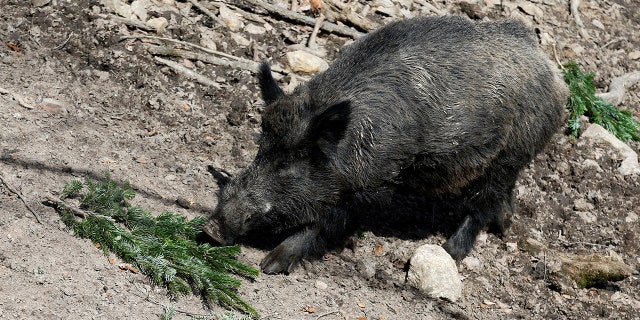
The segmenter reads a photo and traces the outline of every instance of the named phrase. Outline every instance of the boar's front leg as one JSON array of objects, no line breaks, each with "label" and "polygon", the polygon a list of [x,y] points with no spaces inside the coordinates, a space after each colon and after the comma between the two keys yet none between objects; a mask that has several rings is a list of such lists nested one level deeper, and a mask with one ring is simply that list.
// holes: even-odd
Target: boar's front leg
[{"label": "boar's front leg", "polygon": [[520,167],[500,163],[490,168],[486,174],[473,183],[465,192],[468,196],[465,200],[465,206],[468,214],[457,230],[448,240],[443,247],[456,260],[461,260],[472,250],[475,240],[480,231],[486,227],[495,233],[503,234],[510,225],[510,219],[513,212],[513,191]]},{"label": "boar's front leg", "polygon": [[319,217],[319,221],[290,236],[275,248],[264,258],[260,264],[262,271],[267,274],[290,273],[297,264],[303,259],[320,257],[330,248],[336,245],[343,243],[352,230],[350,218],[346,209],[341,207],[336,207],[329,210],[330,212],[323,216]]}]

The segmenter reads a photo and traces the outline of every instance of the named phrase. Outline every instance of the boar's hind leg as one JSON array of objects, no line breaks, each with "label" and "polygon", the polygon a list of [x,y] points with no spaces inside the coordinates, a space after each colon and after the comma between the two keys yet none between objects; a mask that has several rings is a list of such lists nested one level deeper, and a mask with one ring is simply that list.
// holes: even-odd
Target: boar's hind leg
[{"label": "boar's hind leg", "polygon": [[314,224],[291,236],[286,239],[269,253],[262,261],[260,266],[264,273],[270,274],[283,273],[289,274],[293,269],[302,259],[317,258],[321,256],[329,249],[345,243],[346,238],[354,230],[353,219],[348,213],[346,209],[341,207],[335,207],[330,209],[327,215],[323,216]]},{"label": "boar's hind leg", "polygon": [[492,232],[503,234],[509,226],[513,208],[512,192],[518,175],[519,169],[506,170],[504,166],[499,170],[493,171],[489,170],[487,174],[473,183],[466,191],[465,207],[468,213],[462,223],[457,230],[448,240],[444,247],[445,249],[454,259],[459,260],[465,257],[472,249],[477,236],[482,229],[489,227]]}]

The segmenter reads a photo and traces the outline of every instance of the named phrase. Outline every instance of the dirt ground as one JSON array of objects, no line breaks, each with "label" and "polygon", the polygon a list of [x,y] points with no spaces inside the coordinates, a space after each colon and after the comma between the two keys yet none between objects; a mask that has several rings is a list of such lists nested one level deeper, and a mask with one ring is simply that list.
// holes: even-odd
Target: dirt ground
[{"label": "dirt ground", "polygon": [[[158,212],[169,210],[190,217],[207,214],[215,207],[217,183],[206,167],[212,165],[236,173],[250,162],[255,152],[262,104],[253,71],[164,56],[216,81],[218,88],[199,84],[157,62],[142,40],[120,38],[132,35],[156,35],[116,20],[111,1],[21,0],[0,0],[0,162],[0,174],[8,186],[19,192],[41,220],[41,224],[12,191],[0,183],[0,317],[4,319],[160,319],[168,306],[179,310],[176,320],[223,310],[206,308],[196,295],[171,301],[163,288],[153,287],[143,275],[122,271],[87,240],[76,238],[65,228],[55,210],[43,204],[45,194],[56,193],[71,179],[100,178],[107,169],[115,180],[131,182],[139,194],[134,203]],[[467,262],[458,266],[463,279],[463,296],[457,303],[427,299],[405,284],[405,265],[416,248],[425,243],[443,244],[450,229],[435,222],[435,230],[426,231],[420,226],[368,230],[355,251],[344,250],[323,261],[308,262],[289,275],[261,275],[256,281],[245,281],[238,292],[267,319],[508,319],[640,319],[640,222],[640,176],[623,176],[617,171],[621,158],[612,150],[570,138],[559,132],[546,150],[521,175],[517,187],[516,215],[510,233],[502,239],[483,232]],[[640,69],[640,4],[634,0],[584,1],[579,8],[589,39],[582,38],[566,0],[502,1],[470,1],[470,6],[451,1],[371,1],[368,19],[381,24],[407,16],[435,13],[426,9],[432,6],[446,13],[494,19],[512,16],[525,20],[538,32],[549,55],[563,63],[574,59],[585,69],[596,73],[597,90],[606,91],[610,78]],[[276,66],[285,67],[287,47],[304,41],[313,29],[238,1],[227,1],[252,15],[242,15],[244,27],[232,32],[186,1],[146,0],[148,17],[165,17],[169,23],[161,36],[208,46],[231,55],[256,61],[271,58]],[[617,255],[636,272],[626,280],[562,293],[547,280],[543,261],[517,246],[525,238],[535,239],[563,253]],[[317,42],[328,52],[324,60],[331,61],[350,38],[320,31]],[[640,86],[630,87],[620,107],[640,112]],[[266,252],[243,246],[242,261],[256,266]],[[189,210],[175,204],[178,197],[195,202]],[[373,10],[382,3],[398,10],[393,14]],[[287,86],[298,78],[286,75],[279,82]],[[351,1],[357,11],[369,1]],[[640,143],[629,143],[639,153]],[[216,14],[217,6],[208,6]]]}]

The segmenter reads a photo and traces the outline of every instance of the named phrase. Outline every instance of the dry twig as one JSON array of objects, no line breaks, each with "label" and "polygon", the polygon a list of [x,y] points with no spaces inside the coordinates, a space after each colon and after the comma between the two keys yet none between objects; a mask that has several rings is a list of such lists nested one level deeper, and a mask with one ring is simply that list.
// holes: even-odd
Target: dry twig
[{"label": "dry twig", "polygon": [[[246,2],[259,7],[271,13],[273,13],[289,19],[303,23],[311,26],[315,25],[315,19],[302,14],[291,11],[275,5],[269,4],[263,1],[255,0],[243,0]],[[358,38],[364,35],[364,34],[353,29],[337,25],[337,24],[325,21],[320,28],[328,32],[349,36],[353,38]]]},{"label": "dry twig", "polygon": [[191,3],[197,8],[208,16],[217,23],[222,26],[227,27],[227,25],[218,17],[212,12],[201,4],[196,0],[187,0]]},{"label": "dry twig", "polygon": [[70,32],[68,36],[65,41],[61,44],[52,49],[59,50],[65,47],[70,40],[73,34],[73,32]]},{"label": "dry twig", "polygon": [[574,18],[575,22],[579,29],[578,31],[582,38],[586,39],[587,40],[590,38],[587,32],[584,27],[584,25],[581,19],[578,8],[581,3],[581,0],[571,0],[570,5],[570,10],[571,14]]},{"label": "dry twig", "polygon": [[205,52],[220,56],[239,61],[243,61],[244,59],[218,51],[209,49],[192,43],[174,39],[170,38],[160,37],[156,36],[140,35],[133,35],[131,36],[124,36],[120,38],[120,41],[127,39],[149,39],[158,40],[175,43],[181,45],[193,47]]},{"label": "dry twig", "polygon": [[176,71],[204,85],[209,86],[216,88],[220,88],[219,84],[213,80],[205,76],[195,72],[185,67],[178,63],[158,57],[154,57],[155,60],[161,63],[166,65]]},{"label": "dry twig", "polygon": [[147,25],[143,22],[135,20],[124,18],[117,16],[113,15],[98,14],[94,15],[99,18],[105,19],[112,20],[118,23],[122,23],[128,26],[137,28],[142,30],[154,32],[156,31],[156,28]]},{"label": "dry twig", "polygon": [[612,79],[608,92],[599,94],[597,96],[609,103],[615,106],[619,105],[623,100],[626,93],[626,88],[632,86],[640,81],[640,71],[634,71],[636,72],[627,73],[618,77]]},{"label": "dry twig", "polygon": [[316,38],[320,28],[324,20],[324,16],[325,15],[321,14],[320,15],[316,21],[316,24],[315,24],[312,32],[308,40],[308,47],[312,49],[316,49],[317,47]]},{"label": "dry twig", "polygon": [[56,197],[50,194],[46,194],[45,198],[49,203],[54,204],[59,207],[64,207],[68,209],[71,213],[78,217],[83,218],[83,219],[92,214],[80,209],[75,207]]},{"label": "dry twig", "polygon": [[[254,72],[258,70],[259,63],[250,60],[234,57],[237,61],[231,61],[209,55],[178,49],[172,47],[148,45],[147,48],[150,53],[158,55],[173,56],[192,60],[196,60],[217,65],[237,68]],[[288,74],[289,72],[280,68],[273,66],[272,70],[279,73]]]},{"label": "dry twig", "polygon": [[352,9],[350,5],[341,2],[337,0],[326,0],[327,5],[322,8],[322,11],[329,20],[334,21],[344,21],[349,23],[361,29],[369,31],[377,28],[378,25],[365,17],[365,16],[355,13]]},{"label": "dry twig", "polygon": [[28,205],[23,196],[21,193],[14,189],[0,176],[0,182],[6,187],[8,191],[16,195],[21,201],[24,205],[32,214],[35,218],[38,223],[42,225],[41,219],[40,221],[39,217],[32,208]]}]

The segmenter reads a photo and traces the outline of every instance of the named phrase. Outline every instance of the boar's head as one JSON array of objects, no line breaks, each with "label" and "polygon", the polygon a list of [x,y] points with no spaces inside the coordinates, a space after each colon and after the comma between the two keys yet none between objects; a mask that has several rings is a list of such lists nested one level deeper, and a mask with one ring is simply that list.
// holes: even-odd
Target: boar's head
[{"label": "boar's head", "polygon": [[219,202],[205,231],[215,239],[225,244],[232,244],[242,237],[255,232],[273,234],[289,230],[293,231],[313,224],[318,221],[317,217],[324,212],[338,200],[341,183],[334,172],[335,154],[336,147],[346,132],[350,115],[349,101],[340,101],[324,106],[311,106],[308,90],[303,84],[291,96],[284,93],[273,78],[268,64],[264,63],[260,66],[258,77],[266,107],[262,115],[262,131],[259,143],[259,150],[252,164],[222,187],[219,193]]}]

